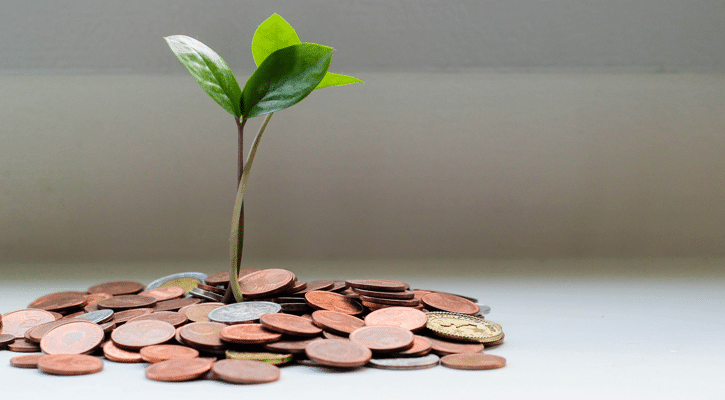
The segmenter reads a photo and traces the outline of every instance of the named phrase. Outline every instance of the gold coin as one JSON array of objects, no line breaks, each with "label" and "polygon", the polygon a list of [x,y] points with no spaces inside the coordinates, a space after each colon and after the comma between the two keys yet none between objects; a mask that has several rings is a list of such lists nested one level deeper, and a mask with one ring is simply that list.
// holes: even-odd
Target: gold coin
[{"label": "gold coin", "polygon": [[251,360],[264,362],[270,364],[278,365],[279,364],[285,364],[291,361],[293,357],[292,354],[283,354],[263,352],[240,352],[228,350],[226,352],[226,358],[230,359]]},{"label": "gold coin", "polygon": [[502,327],[498,324],[494,323],[490,321],[468,315],[445,312],[431,312],[426,314],[428,318],[427,328],[442,337],[465,341],[485,343],[495,342],[501,338],[503,334]]},{"label": "gold coin", "polygon": [[182,287],[187,295],[191,289],[196,288],[199,283],[203,283],[199,279],[191,278],[180,278],[171,280],[158,286],[161,287]]}]

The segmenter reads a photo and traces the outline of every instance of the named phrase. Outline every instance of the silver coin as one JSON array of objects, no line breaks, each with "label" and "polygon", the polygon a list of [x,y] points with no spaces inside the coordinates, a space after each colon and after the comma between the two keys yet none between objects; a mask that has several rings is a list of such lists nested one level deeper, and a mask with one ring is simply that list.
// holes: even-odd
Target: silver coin
[{"label": "silver coin", "polygon": [[109,309],[101,309],[103,310],[94,311],[76,316],[75,318],[85,319],[98,324],[104,323],[109,321],[113,316],[114,312]]},{"label": "silver coin", "polygon": [[207,290],[201,289],[197,287],[190,290],[189,295],[199,298],[204,299],[210,300],[216,302],[220,302],[223,298],[223,296]]},{"label": "silver coin", "polygon": [[185,278],[190,278],[194,279],[199,280],[199,283],[203,283],[208,275],[203,273],[197,272],[185,272],[183,273],[179,273],[166,276],[155,280],[148,285],[147,284],[146,290],[157,288],[166,283],[173,280]]},{"label": "silver coin", "polygon": [[423,369],[437,366],[440,359],[437,355],[431,354],[421,357],[399,358],[393,358],[371,359],[368,364],[369,366],[382,369],[407,370]]},{"label": "silver coin", "polygon": [[217,308],[209,312],[208,317],[211,321],[229,324],[236,324],[255,321],[259,319],[262,315],[270,313],[278,313],[281,309],[280,304],[264,301],[249,301],[245,302],[231,304]]},{"label": "silver coin", "polygon": [[491,309],[489,306],[477,304],[478,305],[480,309],[479,313],[484,315],[489,314]]}]

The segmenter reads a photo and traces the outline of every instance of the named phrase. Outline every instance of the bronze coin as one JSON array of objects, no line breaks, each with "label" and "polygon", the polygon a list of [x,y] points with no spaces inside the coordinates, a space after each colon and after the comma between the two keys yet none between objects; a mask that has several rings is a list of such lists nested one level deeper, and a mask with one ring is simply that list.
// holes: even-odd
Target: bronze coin
[{"label": "bronze coin", "polygon": [[107,293],[99,292],[101,293],[86,294],[82,295],[87,299],[88,303],[97,302],[97,301],[110,298],[112,295]]},{"label": "bronze coin", "polygon": [[169,382],[177,382],[194,380],[203,376],[212,368],[213,361],[201,358],[194,358],[190,359],[174,359],[152,364],[146,368],[145,373],[146,377],[151,380]]},{"label": "bronze coin", "polygon": [[220,331],[228,326],[224,324],[215,322],[194,322],[181,327],[179,334],[185,344],[195,347],[201,348],[205,350],[224,350],[224,344],[220,338]]},{"label": "bronze coin", "polygon": [[187,298],[175,299],[159,302],[154,306],[154,311],[176,311],[183,307],[191,305],[200,303],[201,299],[190,297]]},{"label": "bronze coin", "polygon": [[261,344],[274,342],[280,340],[282,336],[282,334],[266,329],[262,324],[251,323],[249,324],[241,324],[228,326],[221,330],[219,333],[221,340],[231,343],[246,344]]},{"label": "bronze coin", "polygon": [[59,320],[48,322],[37,326],[27,330],[24,337],[28,340],[35,343],[40,343],[43,336],[55,328],[66,324],[78,322],[77,320],[60,319],[62,320]]},{"label": "bronze coin", "polygon": [[417,357],[425,355],[432,351],[432,342],[428,338],[421,336],[415,335],[413,347],[409,349],[395,354],[396,357]]},{"label": "bronze coin", "polygon": [[208,322],[210,321],[208,317],[209,312],[226,304],[219,302],[209,302],[207,303],[202,303],[186,306],[178,310],[178,312],[186,316],[190,322]]},{"label": "bronze coin", "polygon": [[340,339],[318,339],[309,344],[306,348],[305,352],[308,358],[318,363],[326,366],[342,368],[354,368],[364,366],[372,357],[372,353],[370,349],[365,346],[350,340]]},{"label": "bronze coin", "polygon": [[119,311],[136,308],[148,308],[154,306],[156,303],[156,299],[150,296],[132,295],[117,295],[119,296],[114,296],[108,299],[98,301],[97,305],[99,309],[110,309],[115,311]]},{"label": "bronze coin", "polygon": [[135,308],[137,309],[132,309],[116,312],[114,313],[114,317],[113,321],[118,325],[121,325],[132,319],[137,318],[137,317],[150,314],[154,312],[154,309],[148,308]]},{"label": "bronze coin", "polygon": [[104,343],[102,347],[105,358],[111,361],[122,363],[138,363],[142,362],[142,359],[140,353],[121,349],[114,344],[113,341],[108,341]]},{"label": "bronze coin", "polygon": [[128,321],[129,323],[134,321],[149,320],[156,320],[166,322],[172,325],[176,328],[186,323],[188,319],[186,316],[178,312],[168,311],[160,311],[149,314],[136,317]]},{"label": "bronze coin", "polygon": [[99,347],[105,336],[102,328],[98,325],[89,321],[79,320],[72,323],[59,326],[51,330],[42,337],[40,344],[41,350],[47,354],[87,354]]},{"label": "bronze coin", "polygon": [[56,320],[59,320],[63,318],[63,315],[57,312],[52,311],[48,311],[49,313],[53,315]]},{"label": "bronze coin", "polygon": [[351,333],[349,337],[351,341],[364,345],[374,352],[396,352],[406,350],[412,347],[414,343],[414,336],[411,331],[399,327],[389,326],[365,326]]},{"label": "bronze coin", "polygon": [[506,359],[499,356],[480,353],[463,353],[461,354],[453,354],[447,355],[441,358],[441,364],[446,367],[455,369],[470,370],[481,370],[496,369],[504,367],[506,364]]},{"label": "bronze coin", "polygon": [[295,277],[292,272],[282,269],[267,269],[251,273],[239,279],[242,295],[250,299],[263,297],[285,292],[290,288],[294,286],[295,281]]},{"label": "bronze coin", "polygon": [[[375,311],[386,308],[395,307],[397,307],[393,305],[389,305],[376,303],[372,303],[364,300],[361,300],[361,304],[367,308],[371,311]],[[423,305],[418,305],[420,306],[412,307],[408,307],[419,310],[423,310]]]},{"label": "bronze coin", "polygon": [[311,321],[305,318],[287,314],[275,313],[261,315],[260,320],[261,324],[266,328],[273,331],[294,336],[318,336],[323,330],[316,326]]},{"label": "bronze coin", "polygon": [[212,369],[216,377],[221,380],[232,383],[245,384],[256,384],[273,382],[279,379],[280,375],[280,369],[273,365],[258,361],[230,359],[226,359],[218,361],[213,364]]},{"label": "bronze coin", "polygon": [[339,335],[332,333],[328,331],[323,331],[322,334],[325,339],[340,339],[349,340],[349,338],[347,334],[343,335]]},{"label": "bronze coin", "polygon": [[10,334],[0,334],[0,348],[13,342],[14,342],[15,338],[15,336]]},{"label": "bronze coin", "polygon": [[277,353],[303,354],[307,345],[313,341],[320,339],[316,337],[314,338],[310,338],[295,340],[290,339],[286,340],[281,340],[277,342],[265,344],[264,347],[265,350]]},{"label": "bronze coin", "polygon": [[47,374],[68,376],[71,375],[82,375],[98,373],[103,370],[103,360],[89,355],[69,354],[57,354],[55,355],[47,355],[38,359],[38,369]]},{"label": "bronze coin", "polygon": [[156,363],[173,359],[187,359],[196,358],[200,355],[198,351],[190,347],[168,344],[166,345],[156,345],[144,347],[140,350],[140,354],[143,360],[150,363]]},{"label": "bronze coin", "polygon": [[0,326],[0,334],[8,334],[12,335],[17,339],[24,338],[24,335],[27,330],[41,324],[53,321],[55,321],[54,315],[46,311],[38,309],[25,309],[8,313],[3,316],[2,323]]},{"label": "bronze coin", "polygon": [[461,343],[443,340],[436,338],[428,337],[429,341],[431,342],[433,351],[437,354],[442,355],[466,353],[478,353],[484,351],[484,345],[481,343]]},{"label": "bronze coin", "polygon": [[387,292],[367,290],[363,289],[353,288],[352,291],[359,295],[367,296],[375,298],[393,299],[402,300],[410,300],[415,298],[415,293],[411,291],[393,292]]},{"label": "bronze coin", "polygon": [[361,313],[365,310],[360,303],[341,294],[324,291],[312,291],[305,294],[305,302],[313,308],[319,310],[337,311],[345,314],[356,315]]},{"label": "bronze coin", "polygon": [[432,292],[426,294],[421,297],[421,302],[429,309],[472,315],[478,313],[480,309],[476,304],[459,296],[446,293],[436,292]]},{"label": "bronze coin", "polygon": [[331,291],[338,292],[348,289],[346,282],[341,280],[335,280],[333,286],[329,289],[327,290]]},{"label": "bronze coin", "polygon": [[160,287],[143,291],[138,294],[140,295],[153,297],[157,302],[175,299],[180,298],[185,294],[185,289],[178,287],[171,286],[167,287]]},{"label": "bronze coin", "polygon": [[428,319],[425,313],[419,310],[405,307],[391,307],[371,312],[365,318],[365,325],[370,326],[397,326],[412,331],[417,331],[425,328]]},{"label": "bronze coin", "polygon": [[408,300],[393,299],[383,298],[379,298],[362,295],[359,296],[360,301],[364,301],[377,304],[388,305],[402,307],[415,307],[420,305],[420,301],[416,299]]},{"label": "bronze coin", "polygon": [[19,352],[28,353],[39,352],[41,351],[39,345],[24,338],[15,338],[14,342],[7,345],[9,350],[13,352]]},{"label": "bronze coin", "polygon": [[287,293],[294,293],[296,292],[301,291],[307,288],[307,282],[303,281],[295,281],[295,284],[287,290]]},{"label": "bronze coin", "polygon": [[352,332],[366,325],[365,322],[359,318],[346,314],[334,311],[323,310],[319,310],[312,313],[312,319],[316,324],[326,330],[338,335],[347,336]]},{"label": "bronze coin", "polygon": [[353,288],[368,290],[387,292],[399,292],[406,291],[410,286],[406,283],[392,280],[380,279],[354,279],[345,281],[348,287]]},{"label": "bronze coin", "polygon": [[88,300],[83,295],[76,292],[58,292],[43,296],[35,300],[28,305],[28,308],[41,309],[48,311],[62,311],[83,306],[87,304]]},{"label": "bronze coin", "polygon": [[161,344],[173,338],[177,329],[165,321],[151,321],[143,321],[129,322],[115,329],[111,334],[111,338],[117,347],[128,350],[138,350],[146,346]]},{"label": "bronze coin", "polygon": [[106,293],[114,296],[135,294],[145,290],[145,285],[137,282],[127,281],[115,281],[95,285],[89,288],[87,291],[92,294],[99,293]]},{"label": "bronze coin", "polygon": [[297,291],[292,292],[290,295],[293,296],[300,296],[305,294],[308,292],[317,290],[318,291],[328,291],[332,289],[335,285],[335,281],[329,280],[319,280],[317,281],[308,282],[305,288]]},{"label": "bronze coin", "polygon": [[100,326],[104,332],[104,333],[109,334],[115,329],[116,325],[115,321],[111,320],[111,321],[104,323],[103,322]]},{"label": "bronze coin", "polygon": [[44,354],[33,354],[31,355],[17,356],[10,359],[11,366],[18,368],[36,369],[38,365],[39,358],[44,357]]}]

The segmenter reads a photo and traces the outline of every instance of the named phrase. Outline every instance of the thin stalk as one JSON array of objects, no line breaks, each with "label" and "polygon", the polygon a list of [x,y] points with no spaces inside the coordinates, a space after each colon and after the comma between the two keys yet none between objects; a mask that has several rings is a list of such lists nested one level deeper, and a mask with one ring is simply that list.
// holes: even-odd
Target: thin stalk
[{"label": "thin stalk", "polygon": [[240,182],[239,182],[237,195],[234,208],[230,241],[230,256],[231,260],[230,267],[230,287],[236,301],[241,302],[243,298],[238,280],[239,269],[242,255],[241,248],[243,240],[243,221],[241,218],[243,211],[243,203],[246,186],[251,168],[262,136],[273,114],[269,113],[266,117],[255,138],[244,166]]}]

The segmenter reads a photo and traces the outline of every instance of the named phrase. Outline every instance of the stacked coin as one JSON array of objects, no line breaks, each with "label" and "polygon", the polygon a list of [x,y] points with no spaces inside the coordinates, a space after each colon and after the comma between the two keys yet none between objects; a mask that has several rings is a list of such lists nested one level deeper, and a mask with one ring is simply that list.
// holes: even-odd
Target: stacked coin
[{"label": "stacked coin", "polygon": [[503,344],[504,335],[501,326],[482,318],[490,309],[473,298],[432,290],[411,289],[408,283],[383,279],[301,281],[290,271],[279,269],[241,271],[239,282],[245,302],[228,304],[220,302],[229,284],[229,274],[224,272],[210,275],[194,272],[176,274],[158,279],[147,286],[137,282],[119,281],[97,284],[83,292],[62,292],[46,295],[30,303],[27,309],[10,312],[0,316],[0,347],[19,352],[43,352],[39,355],[15,357],[10,364],[20,368],[37,368],[46,373],[61,375],[75,375],[101,372],[104,363],[95,356],[102,356],[108,361],[126,363],[149,362],[146,378],[163,381],[179,381],[206,378],[236,383],[264,383],[280,379],[279,365],[292,363],[347,369],[365,366],[388,369],[420,369],[440,365],[461,369],[490,369],[504,367],[506,359],[483,353],[484,349]]}]

